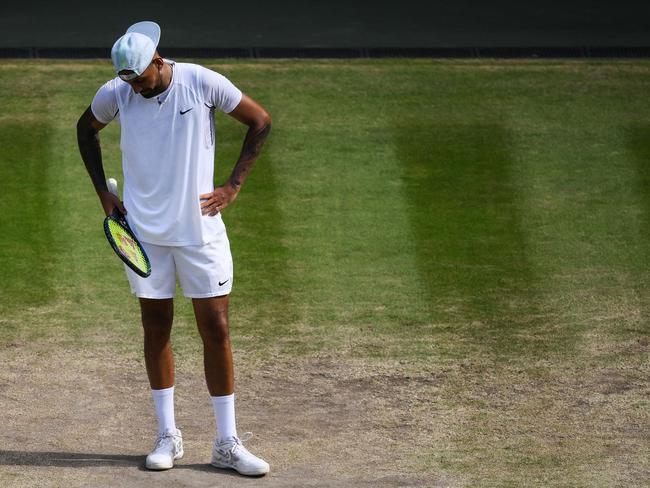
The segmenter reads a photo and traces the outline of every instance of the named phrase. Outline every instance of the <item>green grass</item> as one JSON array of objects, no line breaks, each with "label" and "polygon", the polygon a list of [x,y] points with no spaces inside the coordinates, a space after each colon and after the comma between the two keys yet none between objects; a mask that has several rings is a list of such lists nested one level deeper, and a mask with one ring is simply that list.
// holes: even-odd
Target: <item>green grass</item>
[{"label": "green grass", "polygon": [[[504,389],[521,387],[510,396],[522,406],[505,421],[537,433],[538,423],[558,429],[575,413],[569,406],[574,388],[589,396],[579,377],[602,368],[647,372],[650,295],[649,262],[650,198],[650,63],[643,61],[255,61],[229,61],[203,63],[222,72],[267,108],[275,119],[271,139],[235,205],[224,212],[237,269],[230,311],[235,345],[255,358],[274,352],[291,358],[322,352],[371,361],[407,360],[424,367],[466,365],[442,388],[442,405],[468,411],[450,452],[422,454],[423,470],[448,472],[474,486],[584,486],[625,484],[648,470],[632,466],[633,453],[614,475],[595,478],[592,467],[606,464],[619,439],[614,432],[596,448],[568,438],[556,453],[554,440],[542,434],[529,444],[522,433],[510,433],[510,446],[496,452],[481,436],[492,435],[502,423],[483,378]],[[109,62],[5,61],[0,76],[0,180],[1,341],[53,339],[76,346],[114,340],[116,348],[136,358],[139,353],[138,312],[119,263],[104,240],[99,205],[76,149],[75,123],[100,85],[112,75]],[[245,131],[222,113],[218,117],[218,181],[224,180],[236,159]],[[190,306],[180,299],[175,337],[181,355],[198,349]],[[119,130],[111,125],[101,133],[107,173],[119,176]],[[632,421],[647,419],[647,395],[623,408]],[[562,390],[564,372],[574,385]],[[647,429],[640,443],[648,448]]]}]

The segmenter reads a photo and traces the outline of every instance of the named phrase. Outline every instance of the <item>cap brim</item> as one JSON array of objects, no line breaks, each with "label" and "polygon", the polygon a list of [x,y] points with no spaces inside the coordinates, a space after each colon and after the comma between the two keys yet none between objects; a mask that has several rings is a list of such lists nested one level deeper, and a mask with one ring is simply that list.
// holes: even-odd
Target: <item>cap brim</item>
[{"label": "cap brim", "polygon": [[154,22],[150,21],[142,21],[132,25],[127,29],[126,33],[130,33],[133,32],[143,34],[151,39],[155,47],[157,47],[160,39],[161,30],[158,24]]}]

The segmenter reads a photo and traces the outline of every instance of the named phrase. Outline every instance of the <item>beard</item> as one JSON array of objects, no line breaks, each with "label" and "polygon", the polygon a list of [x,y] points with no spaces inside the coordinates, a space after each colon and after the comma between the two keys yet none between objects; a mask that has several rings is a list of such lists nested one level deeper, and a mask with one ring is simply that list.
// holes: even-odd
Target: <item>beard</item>
[{"label": "beard", "polygon": [[152,98],[164,92],[167,87],[164,84],[162,72],[162,68],[158,73],[158,75],[154,87],[148,90],[142,90],[140,93],[141,96],[147,99]]}]

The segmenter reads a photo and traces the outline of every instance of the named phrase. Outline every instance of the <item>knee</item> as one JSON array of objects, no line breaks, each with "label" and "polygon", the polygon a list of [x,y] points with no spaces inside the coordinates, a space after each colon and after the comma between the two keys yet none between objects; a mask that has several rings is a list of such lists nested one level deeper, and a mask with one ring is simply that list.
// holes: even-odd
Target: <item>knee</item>
[{"label": "knee", "polygon": [[142,315],[141,313],[143,327],[146,333],[153,334],[169,334],[172,326],[173,314],[166,310],[142,310]]},{"label": "knee", "polygon": [[206,346],[215,346],[217,347],[225,343],[229,342],[229,328],[227,318],[219,313],[210,323],[204,324],[201,328],[201,334],[203,341]]}]

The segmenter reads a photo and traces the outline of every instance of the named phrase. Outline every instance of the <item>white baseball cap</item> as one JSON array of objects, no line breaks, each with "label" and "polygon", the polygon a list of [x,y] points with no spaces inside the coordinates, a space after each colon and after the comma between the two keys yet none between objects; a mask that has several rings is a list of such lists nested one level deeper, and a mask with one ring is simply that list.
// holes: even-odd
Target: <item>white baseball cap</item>
[{"label": "white baseball cap", "polygon": [[[130,26],[124,35],[119,38],[112,47],[111,54],[112,60],[116,71],[121,79],[128,81],[137,77],[145,71],[151,62],[156,51],[160,38],[161,29],[157,23],[150,21],[141,21]],[[124,70],[132,71],[132,73],[124,74],[118,74]]]}]

